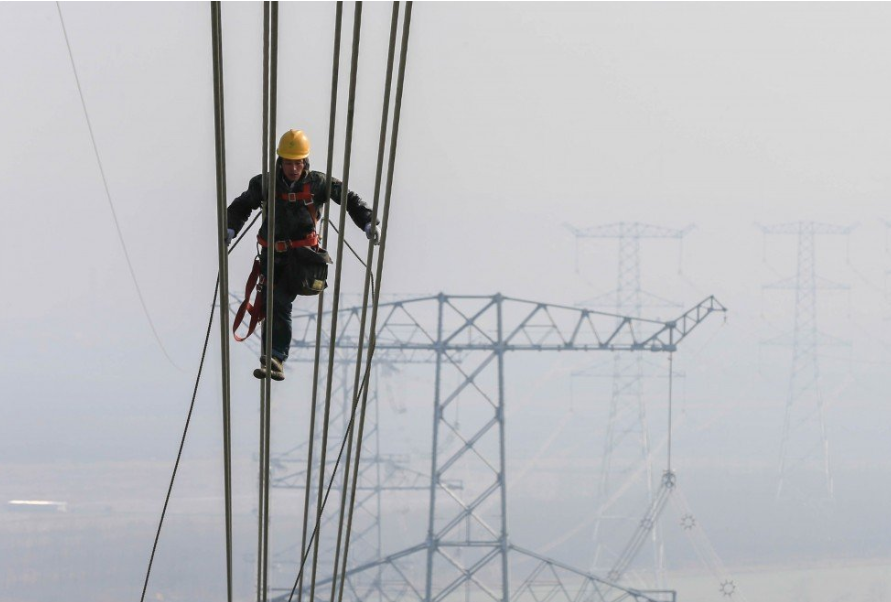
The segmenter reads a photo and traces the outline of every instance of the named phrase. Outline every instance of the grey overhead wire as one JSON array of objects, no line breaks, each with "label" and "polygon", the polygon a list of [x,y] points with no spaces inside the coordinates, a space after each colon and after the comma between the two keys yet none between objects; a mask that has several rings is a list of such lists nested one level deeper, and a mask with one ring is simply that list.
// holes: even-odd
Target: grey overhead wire
[{"label": "grey overhead wire", "polygon": [[152,319],[135,273],[123,235],[111,195],[88,112],[76,67],[62,12],[59,1],[56,5],[72,69],[85,118],[91,142],[115,227],[128,269],[145,316],[151,331],[159,347],[166,358],[175,369],[181,370],[170,356],[163,344]]},{"label": "grey overhead wire", "polygon": [[[342,271],[343,235],[347,210],[354,119],[355,115],[355,96],[357,80],[362,10],[363,5],[360,1],[355,4],[354,14],[350,77],[348,93],[344,156],[344,175],[341,190],[341,208],[339,222],[341,234],[338,238],[337,258],[334,295],[329,343],[329,355],[327,369],[326,404],[329,402],[332,390],[340,290]],[[349,474],[348,468],[344,473],[343,491],[337,541],[335,548],[334,565],[332,577],[331,602],[335,599],[337,579],[337,569],[341,551],[343,516],[346,497],[347,478]],[[350,459],[353,431],[351,427],[347,433],[346,466],[350,465]],[[352,418],[355,414],[355,404],[354,402],[350,422],[352,426]]]},{"label": "grey overhead wire", "polygon": [[[264,532],[263,525],[264,495],[265,491],[263,473],[264,462],[265,418],[265,380],[260,380],[260,405],[258,471],[258,513],[257,536],[257,572],[256,576],[257,602],[261,602],[263,589],[262,577],[263,555],[263,538]],[[263,87],[262,110],[261,181],[265,182],[266,190],[275,186],[276,182],[270,180],[268,172],[268,141],[269,137],[268,118],[268,97],[269,75],[268,66],[269,26],[269,2],[264,2],[263,9],[263,28],[262,75]],[[268,211],[268,203],[266,197],[262,201],[261,212],[266,216]],[[271,340],[267,335],[267,324],[265,320],[261,326],[261,331],[267,340]],[[264,343],[261,347],[261,356],[267,352]]]},{"label": "grey overhead wire", "polygon": [[[346,541],[338,602],[342,602],[347,565],[362,447],[369,389],[367,383],[376,344],[376,334],[378,307],[381,291],[384,260],[386,250],[387,232],[398,136],[398,130],[402,99],[404,78],[411,19],[412,4],[409,0],[406,5],[403,29],[394,113],[391,135],[389,160],[380,246],[377,258],[375,290],[372,299],[373,303],[366,364],[366,383],[362,393],[362,402],[356,448],[356,455],[346,536]],[[390,47],[388,59],[387,80],[381,130],[377,178],[375,194],[379,193],[381,164],[382,164],[392,69],[393,53],[398,12],[398,2],[394,2]],[[369,243],[368,264],[367,270],[370,276],[370,265],[373,246]],[[376,198],[374,205],[376,213],[378,203]]]},{"label": "grey overhead wire", "polygon": [[[215,289],[210,319],[207,330],[201,360],[191,403],[177,457],[164,505],[160,522],[156,535],[148,568],[142,595],[142,600],[144,600],[148,581],[161,530],[163,524],[181,456],[193,409],[205,357],[210,334],[217,295],[220,289],[220,278],[218,275],[217,284]],[[329,482],[323,499],[321,495],[321,486],[320,489],[320,505],[316,522],[310,542],[312,545],[313,539],[317,547],[318,543],[317,535],[320,526],[321,514],[326,504],[340,463],[348,440],[348,436],[351,436],[353,425],[355,418],[355,401],[347,429],[347,434],[343,441]],[[269,445],[268,434],[262,449],[265,449],[266,477],[266,485],[265,500],[262,502],[266,512],[266,522],[261,534],[261,550],[264,554],[264,560],[268,554],[268,519],[268,473]],[[342,194],[345,195],[345,191],[347,187],[349,168],[349,148],[351,145],[351,136],[352,112],[354,100],[355,78],[355,66],[356,62],[354,59],[354,71],[351,75],[351,98],[348,125],[346,169]],[[370,364],[373,353],[373,337],[370,338],[368,361],[363,381],[356,394],[360,395],[364,393],[363,402],[363,406],[367,402],[368,382],[370,371]],[[351,251],[361,263],[366,266],[366,270],[370,272],[366,262],[362,262],[358,255],[353,248],[340,237],[338,249],[338,257],[342,256],[342,247],[344,243],[349,247]],[[266,568],[261,572],[262,580],[262,584],[258,583],[258,588],[262,587],[262,601],[266,599],[267,588],[266,584],[268,575]],[[302,578],[304,566],[309,553],[309,549],[305,547],[298,580],[295,584],[295,589],[298,582],[302,583]],[[260,216],[258,215],[235,242],[229,252],[235,248]],[[271,148],[274,144],[274,140],[270,140],[270,152],[266,153],[266,146],[264,143],[264,155],[270,159],[269,163],[271,172],[272,160],[273,155]],[[389,170],[390,177],[392,177],[395,144],[391,148],[391,162]],[[277,6],[273,6],[273,16],[272,18],[277,27]],[[324,235],[327,239],[328,217],[324,216],[324,226],[325,230]],[[330,198],[330,166],[331,150],[329,147],[329,178],[328,176],[329,188],[328,195]],[[372,286],[379,293],[380,289],[379,285],[375,286],[373,277],[369,273],[367,277],[371,278]],[[387,201],[385,211],[386,216],[388,212],[390,188],[388,184]],[[377,309],[376,305],[377,293],[374,296],[374,303],[373,316],[376,316]],[[357,52],[358,32],[356,32],[356,37],[354,37],[354,51]],[[386,222],[384,225],[384,232],[381,244],[383,253],[383,245],[385,244]],[[336,98],[337,77],[335,63],[334,87]],[[380,277],[382,266],[382,260],[378,265],[378,282],[380,281]],[[269,416],[268,412],[265,417],[265,422],[268,433]],[[330,393],[327,394],[326,405],[330,409]],[[273,47],[276,47],[277,35],[273,34]],[[410,12],[411,2],[407,11],[406,28]],[[341,229],[345,220],[343,212],[341,215]],[[274,126],[267,129],[267,133],[274,132]],[[336,283],[335,290],[339,289],[339,282],[336,277]],[[360,20],[360,4],[356,9]],[[222,137],[223,131],[220,123],[221,128],[217,133]],[[222,82],[220,81],[218,90],[222,92]],[[332,99],[332,114],[336,101]],[[340,16],[340,3],[338,5],[338,18]],[[397,93],[397,99],[401,98],[401,91]],[[347,201],[342,195],[342,204]],[[336,327],[332,327],[332,333],[336,332]],[[407,41],[407,33],[405,33],[404,42]],[[318,356],[316,362],[316,371],[318,368]],[[320,478],[320,486],[325,482]],[[406,49],[403,45],[403,57]],[[332,320],[336,325],[336,316]],[[349,526],[346,533],[349,538]],[[332,350],[335,343],[332,339]],[[351,515],[354,503],[351,504]],[[375,200],[375,209],[376,211],[377,200]],[[292,589],[291,596],[293,597],[294,589]],[[339,28],[336,36],[339,38]],[[397,102],[397,117],[398,115],[398,100]],[[335,54],[339,55],[339,45],[338,50]],[[275,67],[273,58],[273,72]],[[364,420],[364,406],[363,408],[363,422]],[[404,72],[401,68],[401,77]],[[273,112],[274,110],[274,97],[273,99]],[[333,115],[332,117],[332,130],[333,128]],[[361,446],[361,433],[359,446]],[[394,118],[394,123],[399,119]],[[355,491],[352,498],[355,499]],[[338,19],[338,26],[341,21]],[[321,340],[319,335],[317,340]],[[336,295],[335,300],[339,299]],[[260,593],[258,589],[258,598]],[[264,126],[266,121],[264,118]],[[330,392],[330,385],[328,389]]]},{"label": "grey overhead wire", "polygon": [[[356,392],[357,398],[353,404],[349,423],[347,427],[346,436],[342,445],[334,471],[325,496],[325,503],[327,502],[328,496],[346,443],[352,439],[352,430],[354,426],[356,405],[359,395],[362,395],[367,408],[368,381],[370,376],[371,362],[373,355],[373,346],[369,346],[368,359],[365,368],[365,375],[361,386]],[[408,31],[404,30],[402,54],[402,61],[400,71],[400,82],[397,93],[397,108],[394,120],[394,123],[398,123],[399,107],[401,104],[402,90],[402,82],[404,79],[404,58],[406,55],[408,37]],[[395,142],[399,125],[395,125],[394,135],[391,147],[391,159],[389,167],[389,176],[392,178],[395,162]],[[293,599],[293,595],[298,583],[302,578],[303,568],[309,553],[309,549],[305,549],[299,573],[291,592],[289,600]],[[317,535],[322,512],[321,508],[317,513],[317,518],[316,525],[311,540],[315,540],[316,546],[318,545]],[[374,286],[378,294],[374,295],[373,306],[373,315],[376,321],[377,301],[379,297],[380,285]],[[387,200],[387,206],[385,209],[385,215],[388,214],[389,200],[392,188],[388,185]],[[383,263],[380,261],[377,268],[378,276],[378,281],[380,281]],[[411,10],[409,5],[406,20],[406,28],[410,23],[410,14]],[[335,566],[335,573],[332,581],[336,581],[337,575]],[[349,533],[350,529],[348,526],[347,535],[347,541],[349,538]],[[332,597],[335,591],[334,586],[332,583]],[[350,513],[354,508],[354,501],[352,502]],[[322,481],[320,479],[320,496],[321,494],[321,485]],[[360,262],[366,265],[362,260],[357,257]],[[356,255],[355,251],[351,247],[351,251]],[[361,434],[360,441],[357,445],[361,446]],[[385,234],[382,240],[382,245],[385,238]],[[343,487],[346,488],[346,481]],[[374,278],[370,278],[373,283]],[[347,448],[348,453],[351,448]],[[384,229],[386,232],[386,223]],[[313,586],[315,581],[313,578]]]},{"label": "grey overhead wire", "polygon": [[[399,3],[394,1],[392,10],[383,103],[380,130],[371,223],[376,225],[378,218],[381,180],[383,169],[390,101],[393,66],[395,51],[399,12]],[[348,458],[345,470],[338,538],[340,541],[340,532],[343,528],[348,494],[348,483],[353,483],[349,490],[349,509],[346,527],[346,536],[337,597],[338,601],[342,600],[350,545],[350,539],[364,432],[366,404],[363,402],[360,417],[352,479],[350,479],[350,464]],[[352,416],[356,411],[356,406],[360,400],[359,385],[362,372],[362,358],[367,315],[369,291],[372,279],[372,262],[374,255],[374,241],[368,240],[361,316],[357,349],[353,391],[355,395],[352,406]],[[378,294],[373,297],[374,313],[377,307]],[[335,577],[333,581],[337,582],[338,566],[335,562]],[[371,365],[371,354],[365,364],[369,369]],[[361,395],[362,400],[367,400],[367,395]],[[350,441],[353,432],[351,428]]]},{"label": "grey overhead wire", "polygon": [[[217,236],[219,275],[219,290],[228,291],[228,258],[226,241],[227,229],[224,98],[223,75],[221,10],[220,1],[212,1],[210,5],[211,11],[212,46],[214,83],[214,107],[217,207]],[[232,563],[232,496],[231,473],[231,408],[229,329],[229,304],[228,295],[220,295],[220,321],[222,402],[224,469],[224,489],[226,556],[226,575],[227,601],[232,602],[233,594]]]},{"label": "grey overhead wire", "polygon": [[[330,327],[325,395],[325,405],[322,429],[321,456],[319,467],[319,487],[314,535],[318,535],[321,525],[323,503],[321,491],[324,485],[324,477],[327,445],[330,422],[330,412],[335,350],[337,331],[337,321],[339,306],[342,269],[343,232],[345,224],[347,200],[352,133],[352,122],[354,110],[354,99],[351,93],[347,114],[347,129],[346,134],[344,176],[341,186],[341,209],[339,219],[339,230],[338,245],[336,255],[334,288],[333,292],[331,326]],[[314,542],[310,600],[315,600],[315,591],[318,563],[320,537],[316,536]],[[355,82],[355,60],[351,69],[350,83],[351,91],[354,92]],[[329,161],[326,196],[330,198],[331,186],[330,163]],[[355,11],[357,15],[361,15],[361,3],[357,3]],[[354,21],[354,53],[357,47]],[[333,137],[330,138],[329,147],[333,144]],[[336,95],[336,88],[332,93]]]},{"label": "grey overhead wire", "polygon": [[275,236],[275,195],[277,180],[275,153],[275,138],[277,99],[278,12],[278,2],[264,2],[264,80],[263,111],[266,139],[264,145],[266,162],[263,167],[268,182],[266,194],[267,244],[266,280],[264,287],[267,318],[264,322],[266,369],[265,378],[261,380],[261,395],[260,482],[261,492],[259,510],[259,526],[258,589],[258,602],[266,602],[268,590],[269,473],[270,466],[272,340],[273,332]]},{"label": "grey overhead wire", "polygon": [[[303,555],[296,585],[299,590],[298,600],[303,600],[303,567],[306,559],[308,518],[310,504],[314,447],[317,413],[319,370],[321,354],[322,323],[324,311],[324,289],[319,295],[317,307],[316,338],[315,344],[308,451],[301,543],[301,554]],[[333,56],[331,100],[330,106],[326,174],[326,204],[330,204],[331,180],[335,131],[342,21],[342,2],[337,2],[335,12],[335,24]],[[325,210],[323,217],[322,245],[327,244],[330,223],[329,212]],[[322,451],[321,471],[324,472],[327,439]],[[318,509],[322,507],[321,491],[319,493]],[[313,568],[313,581],[317,569]]]},{"label": "grey overhead wire", "polygon": [[[395,163],[396,142],[398,134],[398,124],[402,94],[402,83],[404,79],[404,69],[408,38],[408,28],[410,24],[411,3],[408,3],[404,28],[399,81],[397,85],[396,105],[388,169],[388,179],[384,215],[384,221],[379,258],[377,269],[379,283],[381,279],[383,264],[383,257],[386,241],[387,219],[389,212],[389,203],[392,191],[392,179]],[[354,425],[356,405],[354,402],[344,438],[329,482],[324,494],[324,498],[319,506],[314,529],[310,538],[310,545],[318,546],[318,534],[322,513],[326,504],[342,457]],[[376,292],[373,297],[373,306],[371,334],[369,338],[368,358],[362,383],[356,392],[356,397],[363,395],[363,403],[367,408],[368,382],[370,378],[371,362],[374,352],[374,333],[377,311],[377,301],[380,291],[380,284],[373,285]],[[305,545],[299,570],[287,601],[293,600],[298,584],[302,584],[304,569],[310,551],[309,547]],[[323,482],[320,478],[319,495],[321,501]],[[352,252],[362,264],[367,266],[350,246]],[[315,575],[311,582],[314,593]],[[347,542],[349,539],[350,526],[347,530]],[[351,503],[351,514],[355,504]],[[344,555],[344,566],[346,563],[346,554]],[[321,448],[325,453],[326,445]],[[312,593],[309,599],[315,599]],[[376,192],[380,189],[376,185]],[[359,439],[361,447],[361,433]]]},{"label": "grey overhead wire", "polygon": [[[263,602],[266,602],[268,591],[268,573],[270,505],[271,412],[272,408],[271,379],[271,353],[267,357],[268,374],[265,380],[266,388],[266,397],[264,473],[265,484],[264,507],[264,581]],[[270,60],[269,165],[270,183],[274,182],[276,159],[275,148],[276,140],[277,94],[278,35],[278,19],[279,3],[271,1],[271,12],[270,23],[271,33],[270,52],[271,56]],[[270,269],[268,276],[268,296],[267,311],[272,309],[274,285],[274,270]],[[273,330],[271,311],[268,322],[268,350],[271,346]],[[268,188],[270,206],[275,206],[274,195],[275,187],[272,183]],[[270,214],[270,225],[274,233],[275,219],[273,209]],[[269,256],[274,257],[275,251],[270,251]],[[268,265],[273,264],[271,258]]]}]

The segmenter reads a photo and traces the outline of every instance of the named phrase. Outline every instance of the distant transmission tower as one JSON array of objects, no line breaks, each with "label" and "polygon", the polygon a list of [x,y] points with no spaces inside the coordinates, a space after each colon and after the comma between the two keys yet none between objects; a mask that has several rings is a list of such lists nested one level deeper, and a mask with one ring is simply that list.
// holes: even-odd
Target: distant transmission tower
[{"label": "distant transmission tower", "polygon": [[[645,511],[653,503],[659,476],[654,471],[643,386],[645,375],[645,361],[640,353],[614,353],[612,359],[612,388],[602,468],[598,488],[598,513],[594,528],[595,554],[592,567],[595,573],[608,575],[609,579],[619,582],[627,564],[620,559],[624,556],[636,556],[639,548],[629,551],[626,545]],[[579,230],[567,225],[576,237],[577,256],[579,242],[584,239],[615,239],[618,243],[617,289],[580,304],[589,307],[610,307],[616,314],[640,316],[644,307],[669,307],[678,305],[641,289],[641,240],[646,239],[682,239],[693,228],[673,229],[634,222],[622,222]],[[657,586],[662,583],[664,574],[663,543],[660,529],[656,526],[649,536],[653,547],[653,568]],[[594,372],[584,371],[584,375],[598,375]],[[645,542],[642,538],[637,545],[642,546]],[[612,508],[622,508],[618,513]]]},{"label": "distant transmission tower", "polygon": [[819,332],[817,325],[817,290],[847,290],[847,286],[816,276],[816,235],[847,235],[853,230],[853,226],[837,226],[804,221],[760,227],[764,234],[797,235],[797,272],[794,276],[766,285],[765,289],[795,291],[795,313],[793,331],[770,340],[765,343],[792,347],[793,353],[782,435],[778,476],[777,499],[784,497],[791,485],[797,486],[799,493],[811,499],[823,497],[831,500],[834,494],[829,438],[824,413],[824,402],[820,389],[820,372],[817,351],[820,346],[844,346],[848,343]]}]

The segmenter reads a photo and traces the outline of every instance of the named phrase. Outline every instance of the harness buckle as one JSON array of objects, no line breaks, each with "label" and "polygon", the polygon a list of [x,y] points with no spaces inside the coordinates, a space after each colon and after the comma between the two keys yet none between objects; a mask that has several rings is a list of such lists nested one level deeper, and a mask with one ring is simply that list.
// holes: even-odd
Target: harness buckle
[{"label": "harness buckle", "polygon": [[297,195],[296,193],[290,192],[286,194],[288,195],[286,200],[290,202],[294,202],[298,200]]},{"label": "harness buckle", "polygon": [[291,242],[289,239],[285,241],[276,241],[274,245],[275,251],[281,253],[285,252],[289,250],[291,246]]}]

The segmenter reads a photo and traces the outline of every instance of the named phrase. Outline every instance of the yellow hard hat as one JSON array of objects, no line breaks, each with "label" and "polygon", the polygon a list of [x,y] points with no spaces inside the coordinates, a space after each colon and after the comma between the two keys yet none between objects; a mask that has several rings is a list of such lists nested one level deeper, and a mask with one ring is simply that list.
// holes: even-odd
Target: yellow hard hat
[{"label": "yellow hard hat", "polygon": [[278,156],[284,159],[293,160],[305,159],[310,153],[310,141],[302,130],[292,130],[287,131],[281,138],[277,151]]}]

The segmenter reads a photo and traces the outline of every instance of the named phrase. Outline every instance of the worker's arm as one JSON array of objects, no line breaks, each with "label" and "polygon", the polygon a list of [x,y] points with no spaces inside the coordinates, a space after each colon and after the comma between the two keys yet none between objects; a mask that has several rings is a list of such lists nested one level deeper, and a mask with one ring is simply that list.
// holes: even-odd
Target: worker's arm
[{"label": "worker's arm", "polygon": [[[347,193],[347,211],[355,225],[364,231],[366,227],[371,221],[372,211],[356,193],[348,190]],[[341,181],[335,178],[331,178],[331,199],[340,205],[343,185]],[[320,193],[323,199],[324,197],[326,182],[324,174],[319,174],[320,178]]]},{"label": "worker's arm", "polygon": [[227,227],[233,231],[237,235],[249,218],[252,212],[261,207],[262,195],[262,176],[258,175],[251,179],[247,190],[234,200],[229,206],[227,210]]}]

